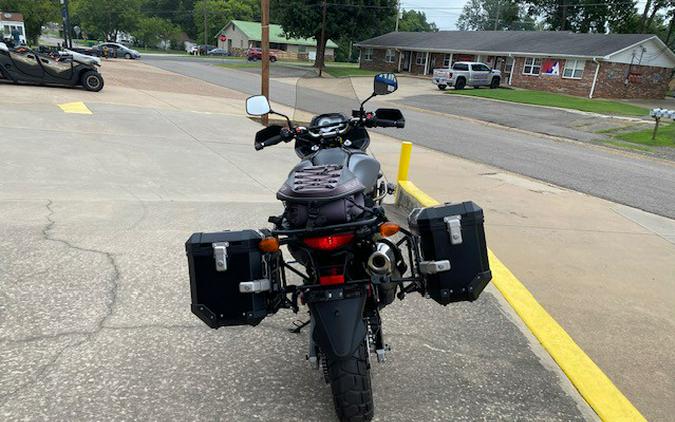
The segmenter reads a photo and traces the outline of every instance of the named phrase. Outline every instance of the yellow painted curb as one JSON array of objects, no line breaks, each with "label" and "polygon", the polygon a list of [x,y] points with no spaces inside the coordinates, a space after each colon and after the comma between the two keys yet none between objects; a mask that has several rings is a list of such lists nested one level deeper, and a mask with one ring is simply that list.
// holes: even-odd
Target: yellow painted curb
[{"label": "yellow painted curb", "polygon": [[[495,255],[492,251],[488,250],[490,265],[493,277],[493,283],[545,349],[556,362],[585,400],[603,421],[647,421],[640,413],[584,351],[579,347],[569,335],[537,301],[527,289]],[[398,180],[397,204],[404,195],[410,196],[412,201],[426,207],[440,204],[408,180]],[[409,157],[410,151],[405,153]]]},{"label": "yellow painted curb", "polygon": [[73,102],[71,103],[65,103],[57,105],[66,113],[83,114],[87,114],[89,115],[93,114],[83,102]]}]

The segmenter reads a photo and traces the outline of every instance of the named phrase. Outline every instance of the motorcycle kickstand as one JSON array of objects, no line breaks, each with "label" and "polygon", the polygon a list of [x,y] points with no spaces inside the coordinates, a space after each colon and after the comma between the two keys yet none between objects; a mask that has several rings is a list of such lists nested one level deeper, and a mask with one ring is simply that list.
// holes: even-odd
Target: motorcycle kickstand
[{"label": "motorcycle kickstand", "polygon": [[299,320],[294,321],[293,324],[296,328],[290,328],[288,329],[290,333],[299,334],[303,328],[311,323],[311,319],[304,322],[303,322]]}]

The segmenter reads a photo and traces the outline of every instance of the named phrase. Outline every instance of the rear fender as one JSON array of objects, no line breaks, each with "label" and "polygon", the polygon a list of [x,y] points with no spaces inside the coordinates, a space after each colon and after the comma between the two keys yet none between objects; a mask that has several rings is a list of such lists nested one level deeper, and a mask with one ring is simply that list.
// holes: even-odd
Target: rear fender
[{"label": "rear fender", "polygon": [[[359,295],[335,300],[327,300],[315,301],[308,303],[314,323],[314,329],[312,334],[314,341],[322,351],[329,356],[339,359],[349,358],[359,346],[366,336],[366,325],[363,318],[363,314],[366,298],[365,293]],[[341,288],[333,290],[327,290],[324,292],[342,292]]]}]

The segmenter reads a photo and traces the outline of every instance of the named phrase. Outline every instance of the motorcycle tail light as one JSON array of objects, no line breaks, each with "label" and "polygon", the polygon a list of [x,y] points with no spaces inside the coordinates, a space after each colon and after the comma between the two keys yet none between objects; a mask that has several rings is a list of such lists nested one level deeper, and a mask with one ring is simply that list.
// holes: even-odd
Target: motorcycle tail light
[{"label": "motorcycle tail light", "polygon": [[318,250],[327,251],[338,249],[352,242],[355,236],[353,233],[342,233],[325,236],[306,238],[302,241],[310,248]]},{"label": "motorcycle tail light", "polygon": [[342,267],[337,265],[322,268],[319,272],[319,285],[329,285],[344,284],[345,278]]},{"label": "motorcycle tail light", "polygon": [[344,274],[338,274],[334,275],[327,275],[321,276],[319,277],[319,281],[320,285],[329,285],[344,284],[345,280]]}]

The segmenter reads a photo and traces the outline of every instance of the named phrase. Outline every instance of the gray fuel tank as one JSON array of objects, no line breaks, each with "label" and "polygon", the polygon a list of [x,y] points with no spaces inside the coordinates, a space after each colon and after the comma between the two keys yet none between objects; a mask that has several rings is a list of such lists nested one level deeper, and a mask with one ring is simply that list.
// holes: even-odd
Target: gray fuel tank
[{"label": "gray fuel tank", "polygon": [[291,172],[292,173],[297,169],[302,169],[311,166],[325,165],[332,164],[346,165],[366,188],[365,192],[369,193],[375,188],[380,171],[380,163],[376,160],[365,153],[360,151],[351,151],[347,152],[340,148],[329,148],[320,150],[315,154],[301,161]]}]

